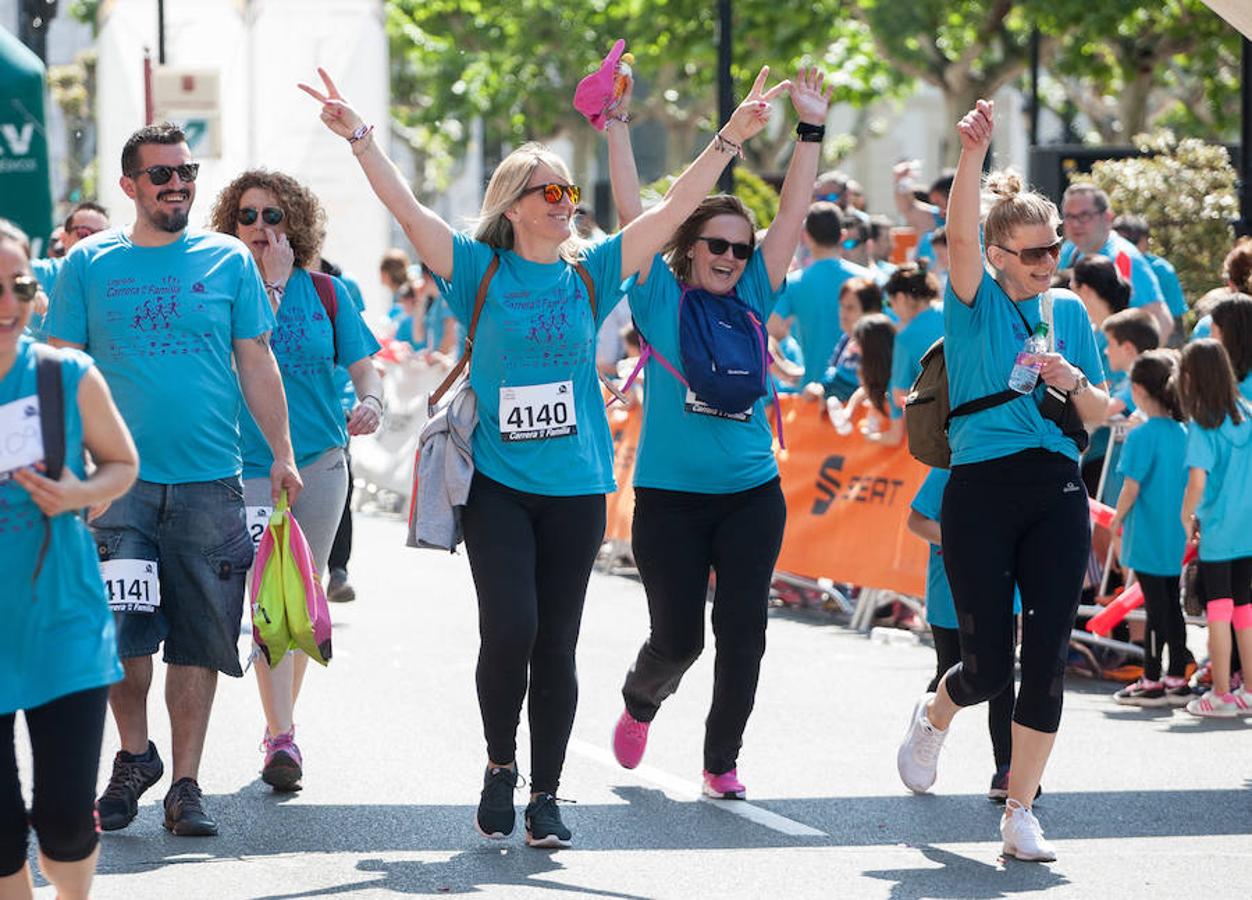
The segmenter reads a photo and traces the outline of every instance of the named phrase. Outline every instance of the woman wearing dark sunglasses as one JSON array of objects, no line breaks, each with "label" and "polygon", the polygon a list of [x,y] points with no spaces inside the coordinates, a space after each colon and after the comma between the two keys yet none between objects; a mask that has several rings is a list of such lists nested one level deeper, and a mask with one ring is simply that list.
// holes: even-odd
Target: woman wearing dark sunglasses
[{"label": "woman wearing dark sunglasses", "polygon": [[996,696],[1014,678],[1014,585],[1020,588],[1022,615],[1021,682],[1014,710],[1008,796],[1001,826],[1004,853],[1026,860],[1049,861],[1057,858],[1031,809],[1060,721],[1067,646],[1080,595],[1090,547],[1089,506],[1078,468],[1079,444],[1040,411],[1046,393],[1056,391],[1088,424],[1102,420],[1107,404],[1102,370],[1090,323],[1081,301],[1069,291],[1049,291],[1057,263],[1059,215],[1052,201],[1026,190],[1013,172],[992,173],[985,184],[995,199],[985,220],[985,257],[979,235],[981,174],[994,129],[992,104],[982,100],[956,126],[962,149],[950,200],[947,230],[951,265],[944,307],[946,355],[952,406],[1004,391],[1028,333],[1049,319],[1055,351],[1044,354],[1037,390],[951,422],[952,469],[941,508],[943,558],[960,622],[962,662],[951,668],[935,690],[918,700],[897,761],[902,780],[913,792],[926,792],[935,781],[939,752],[956,711]]},{"label": "woman wearing dark sunglasses", "polygon": [[468,380],[477,398],[478,423],[471,438],[475,473],[461,521],[478,597],[481,642],[477,671],[478,694],[488,746],[488,763],[475,823],[482,835],[501,839],[514,830],[513,792],[520,779],[515,762],[515,732],[529,681],[532,778],[525,822],[527,844],[542,847],[569,847],[572,835],[561,819],[555,797],[576,707],[575,651],[588,579],[606,527],[604,493],[614,490],[613,450],[595,365],[597,328],[611,312],[622,283],[646,264],[707,194],[733,153],[767,123],[770,99],[786,89],[786,82],[766,91],[767,69],[762,69],[751,91],[719,133],[674,184],[664,199],[618,234],[588,249],[571,231],[571,218],[581,195],[561,160],[541,145],[526,144],[504,159],[490,178],[474,235],[459,234],[417,199],[357,113],[341,97],[327,73],[319,69],[325,91],[299,86],[321,104],[321,120],[348,143],[376,193],[402,226],[421,258],[444,283],[446,298],[457,320],[468,327],[485,273],[495,268],[485,296]]},{"label": "woman wearing dark sunglasses", "polygon": [[[625,768],[635,768],[643,757],[651,721],[703,650],[705,605],[711,570],[717,577],[712,616],[716,645],[713,697],[706,724],[702,775],[704,793],[715,798],[744,799],[747,791],[736,772],[745,727],[752,710],[765,643],[769,590],[787,516],[764,396],[745,409],[717,411],[705,403],[675,373],[681,366],[680,303],[718,303],[717,298],[733,297],[760,323],[767,320],[777,301],[799,239],[817,170],[831,92],[822,72],[815,68],[801,71],[789,84],[790,99],[799,119],[797,142],[782,190],[778,213],[758,246],[753,215],[736,196],[721,194],[704,199],[640,276],[629,303],[641,335],[675,372],[661,364],[649,366],[644,385],[644,417],[635,470],[635,509],[631,544],[647,597],[652,628],[622,686],[625,706],[612,736],[615,756]],[[624,115],[608,122],[610,167],[620,214],[628,220],[639,214],[638,181]]]},{"label": "woman wearing dark sunglasses", "polygon": [[[236,236],[249,247],[261,271],[277,323],[269,340],[281,373],[288,406],[291,438],[304,487],[291,509],[307,539],[319,573],[324,573],[349,489],[345,453],[349,435],[373,433],[381,423],[381,383],[370,358],[380,349],[342,283],[319,272],[320,252],[325,233],[325,213],[313,192],[288,175],[265,170],[249,170],[236,178],[220,192],[210,216],[213,230]],[[302,755],[294,740],[294,708],[308,663],[308,655],[292,651],[272,670],[259,656],[254,667],[266,720],[262,779],[278,791],[298,790],[302,776]],[[273,461],[269,448],[251,416],[243,409],[240,418],[245,501],[251,525],[271,503],[268,474]],[[345,423],[335,370],[346,367],[359,401]]]},{"label": "woman wearing dark sunglasses", "polygon": [[[34,897],[26,850],[30,825],[38,837],[40,869],[61,898],[87,898],[94,874],[99,848],[93,807],[109,685],[122,678],[112,617],[106,599],[95,544],[79,510],[104,504],[125,493],[137,475],[137,453],[103,378],[86,355],[73,351],[53,351],[63,391],[65,451],[63,474],[55,482],[43,474],[44,453],[29,451],[41,433],[38,399],[36,344],[24,334],[38,290],[19,231],[0,219],[0,407],[6,439],[0,447],[0,516],[6,524],[0,546],[0,571],[4,571],[4,590],[0,595],[0,835],[0,897]],[[18,780],[14,728],[17,710],[23,710],[32,749],[34,773],[33,806],[28,813]],[[89,478],[84,470],[84,450],[90,451],[95,467]]]}]

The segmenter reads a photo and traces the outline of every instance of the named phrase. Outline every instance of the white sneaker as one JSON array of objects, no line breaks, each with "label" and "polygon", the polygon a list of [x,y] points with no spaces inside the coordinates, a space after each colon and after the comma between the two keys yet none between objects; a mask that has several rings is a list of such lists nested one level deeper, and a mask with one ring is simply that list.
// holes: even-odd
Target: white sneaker
[{"label": "white sneaker", "polygon": [[928,692],[920,698],[914,709],[909,729],[899,749],[897,757],[898,771],[905,786],[915,793],[925,793],[935,783],[937,772],[937,760],[947,733],[933,725],[927,717],[926,708],[934,694]]},{"label": "white sneaker", "polygon": [[1241,701],[1237,694],[1230,694],[1230,700],[1224,698],[1214,690],[1210,690],[1202,696],[1190,701],[1185,708],[1188,713],[1201,717],[1224,718],[1235,718],[1241,714],[1241,710],[1246,708],[1247,704]]},{"label": "white sneaker", "polygon": [[1056,860],[1057,856],[1054,847],[1044,839],[1043,830],[1038,820],[1031,811],[1014,799],[1010,798],[1006,802],[1005,811],[1000,824],[1000,829],[1003,841],[1002,854],[1026,861],[1050,862]]}]

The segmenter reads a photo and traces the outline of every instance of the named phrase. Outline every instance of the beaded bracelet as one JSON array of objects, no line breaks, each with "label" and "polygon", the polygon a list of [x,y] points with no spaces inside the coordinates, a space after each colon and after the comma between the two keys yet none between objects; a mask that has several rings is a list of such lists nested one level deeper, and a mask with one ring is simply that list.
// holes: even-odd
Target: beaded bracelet
[{"label": "beaded bracelet", "polygon": [[733,155],[742,159],[744,156],[742,146],[726,138],[719,132],[714,135],[714,149],[720,152],[729,152]]}]

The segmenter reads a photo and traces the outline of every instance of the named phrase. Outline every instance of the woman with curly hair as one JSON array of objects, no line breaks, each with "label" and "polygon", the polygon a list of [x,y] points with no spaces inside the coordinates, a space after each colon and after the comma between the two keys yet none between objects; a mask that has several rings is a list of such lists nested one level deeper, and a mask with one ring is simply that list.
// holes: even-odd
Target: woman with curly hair
[{"label": "woman with curly hair", "polygon": [[[277,323],[271,335],[271,346],[282,375],[289,413],[291,439],[305,488],[291,509],[306,536],[320,574],[325,570],[349,486],[345,453],[348,436],[375,432],[382,416],[381,384],[370,358],[380,347],[361,318],[343,283],[319,271],[320,250],[325,234],[325,214],[314,193],[286,174],[254,169],[237,176],[218,196],[211,214],[211,228],[237,237],[249,247],[260,269]],[[278,791],[298,790],[302,776],[302,755],[294,740],[293,712],[309,657],[301,653],[289,653],[274,669],[258,663],[255,667],[266,723],[262,779]],[[272,462],[268,446],[246,409],[240,415],[245,498],[251,524],[270,503],[268,473]],[[345,423],[335,379],[335,367],[346,367],[359,401]]]}]

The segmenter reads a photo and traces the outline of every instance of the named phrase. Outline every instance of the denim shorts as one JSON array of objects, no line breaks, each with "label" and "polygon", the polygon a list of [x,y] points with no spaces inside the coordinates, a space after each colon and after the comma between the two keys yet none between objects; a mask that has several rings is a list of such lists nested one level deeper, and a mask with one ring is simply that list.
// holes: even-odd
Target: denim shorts
[{"label": "denim shorts", "polygon": [[253,546],[246,529],[242,482],[238,478],[170,485],[138,480],[127,494],[116,500],[91,526],[101,560],[134,559],[157,561],[161,600],[154,612],[115,612],[119,655],[122,659],[154,655],[163,642],[165,663],[211,669],[236,677],[242,677],[238,651],[246,578],[253,556]]}]

